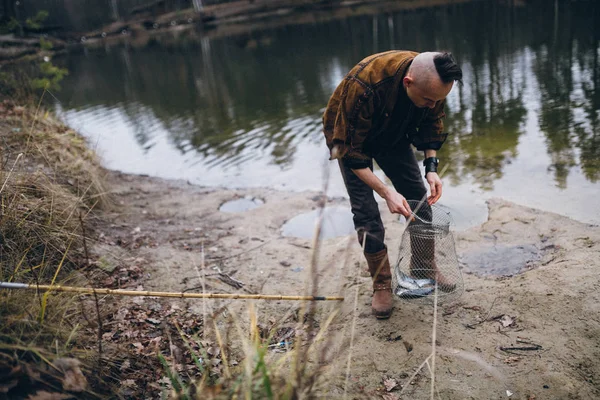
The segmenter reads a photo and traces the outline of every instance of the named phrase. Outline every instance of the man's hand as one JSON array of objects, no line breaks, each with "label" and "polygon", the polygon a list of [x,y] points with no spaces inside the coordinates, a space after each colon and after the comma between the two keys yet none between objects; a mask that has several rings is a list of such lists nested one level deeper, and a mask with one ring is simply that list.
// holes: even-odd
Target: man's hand
[{"label": "man's hand", "polygon": [[440,198],[442,194],[442,182],[437,173],[433,172],[429,172],[426,176],[427,181],[430,186],[431,195],[426,199],[429,205],[435,204]]},{"label": "man's hand", "polygon": [[408,218],[410,217],[412,213],[409,205],[404,196],[392,189],[389,189],[384,198],[391,213],[400,214]]},{"label": "man's hand", "polygon": [[372,172],[370,168],[363,168],[361,169],[352,169],[353,172],[364,182],[382,197],[386,202],[390,212],[403,215],[408,218],[411,216],[412,212],[408,203],[404,197],[395,190],[387,186]]}]

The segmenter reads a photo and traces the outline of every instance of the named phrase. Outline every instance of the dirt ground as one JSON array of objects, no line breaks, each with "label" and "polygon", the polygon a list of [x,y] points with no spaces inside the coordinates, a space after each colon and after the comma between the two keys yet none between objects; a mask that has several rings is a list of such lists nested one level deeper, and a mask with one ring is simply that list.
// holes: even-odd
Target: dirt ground
[{"label": "dirt ground", "polygon": [[[497,199],[490,201],[488,222],[455,234],[457,253],[462,262],[465,293],[456,301],[440,305],[437,328],[436,387],[441,399],[591,399],[600,397],[600,326],[599,307],[600,228]],[[202,248],[205,252],[205,291],[224,293],[303,294],[310,274],[313,240],[281,236],[281,226],[287,219],[319,207],[318,192],[290,193],[263,189],[235,190],[196,187],[183,182],[114,173],[108,176],[119,207],[105,215],[96,252],[112,263],[144,259],[142,285],[144,290],[201,291]],[[324,319],[338,306],[340,312],[329,333],[338,354],[330,369],[328,397],[341,398],[344,393],[348,355],[352,356],[347,390],[350,398],[429,399],[430,376],[425,367],[409,384],[408,380],[431,352],[433,306],[396,300],[392,318],[380,322],[370,315],[370,278],[364,274],[365,264],[354,235],[323,240],[318,261],[319,295],[345,295],[344,303],[318,302],[318,318]],[[175,301],[197,316],[226,307],[233,313],[244,314],[251,301],[241,300]],[[297,302],[252,300],[263,320],[297,310]],[[398,252],[403,225],[381,205],[392,261]],[[222,202],[247,196],[258,197],[265,202],[260,207],[237,214],[218,211]],[[486,275],[481,266],[502,273],[509,264],[523,269],[522,273],[511,276]],[[349,206],[345,199],[331,199],[327,205]],[[503,350],[499,347],[521,347],[529,350]],[[400,398],[402,385],[409,385]],[[359,300],[354,310],[356,290]],[[353,342],[349,346],[354,323]]]}]

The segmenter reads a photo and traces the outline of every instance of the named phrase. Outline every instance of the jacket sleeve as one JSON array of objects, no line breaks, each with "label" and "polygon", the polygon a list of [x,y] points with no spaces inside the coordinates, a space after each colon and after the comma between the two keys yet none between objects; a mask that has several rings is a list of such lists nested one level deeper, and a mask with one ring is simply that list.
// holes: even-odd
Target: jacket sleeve
[{"label": "jacket sleeve", "polygon": [[374,113],[373,92],[370,88],[365,89],[363,86],[355,82],[349,82],[348,90],[342,98],[340,104],[335,123],[333,139],[333,145],[337,148],[338,159],[340,157],[345,166],[354,169],[368,168],[371,164],[371,158],[363,152],[363,148],[365,140],[373,124],[372,118]]},{"label": "jacket sleeve", "polygon": [[417,128],[417,132],[411,138],[414,146],[420,151],[431,149],[434,150],[439,150],[447,138],[448,134],[443,132],[443,124],[445,100],[441,100],[432,110],[429,110]]}]

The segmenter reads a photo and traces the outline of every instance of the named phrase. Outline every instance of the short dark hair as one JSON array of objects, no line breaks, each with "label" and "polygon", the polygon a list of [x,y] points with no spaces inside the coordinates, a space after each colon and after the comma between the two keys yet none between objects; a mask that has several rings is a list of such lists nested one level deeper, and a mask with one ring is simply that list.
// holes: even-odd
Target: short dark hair
[{"label": "short dark hair", "polygon": [[433,60],[437,71],[443,83],[450,83],[456,81],[462,85],[462,80],[463,74],[461,68],[457,64],[454,58],[451,53],[447,52],[441,52],[434,56]]}]

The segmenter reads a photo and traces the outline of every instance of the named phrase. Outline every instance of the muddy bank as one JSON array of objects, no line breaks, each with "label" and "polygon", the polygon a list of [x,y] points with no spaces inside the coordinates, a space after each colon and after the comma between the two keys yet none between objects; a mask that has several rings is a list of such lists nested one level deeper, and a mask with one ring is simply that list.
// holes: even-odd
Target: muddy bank
[{"label": "muddy bank", "polygon": [[[441,305],[437,333],[436,385],[442,398],[457,399],[507,398],[509,392],[512,399],[552,398],[573,399],[598,397],[600,388],[597,377],[600,372],[598,341],[600,330],[597,269],[600,265],[600,229],[563,217],[498,200],[489,201],[489,220],[477,227],[456,234],[456,249],[462,263],[466,292],[458,301]],[[320,200],[318,193],[289,193],[263,189],[235,190],[195,187],[187,183],[114,173],[109,178],[121,208],[100,225],[97,252],[104,255],[107,264],[122,265],[133,259],[144,259],[138,284],[146,290],[205,291],[232,293],[301,294],[310,275],[310,262],[314,247],[312,239],[282,236],[281,226],[296,215],[316,209]],[[377,322],[370,314],[370,279],[363,274],[364,262],[353,234],[326,239],[321,243],[318,261],[319,295],[345,295],[344,304],[320,303],[317,317],[324,320],[334,308],[340,307],[331,344],[339,354],[328,375],[328,395],[342,396],[346,383],[346,367],[349,351],[352,355],[348,390],[355,397],[429,399],[429,374],[422,370],[401,398],[398,391],[431,351],[432,307],[398,300],[391,320]],[[243,316],[250,302],[217,300],[206,302],[177,300],[178,307],[195,316],[222,310]],[[294,311],[299,305],[281,301],[253,301],[262,321]],[[403,227],[383,206],[382,210],[392,261],[397,253]],[[263,204],[243,212],[218,211],[224,202],[241,198],[260,199]],[[199,270],[203,250],[206,276],[202,288]],[[345,199],[331,199],[329,206],[348,207]],[[384,383],[394,387],[387,393]],[[352,307],[358,292],[357,308]],[[353,347],[347,347],[353,335]]]},{"label": "muddy bank", "polygon": [[311,1],[301,2],[284,0],[280,1],[254,0],[207,6],[200,11],[191,9],[155,16],[146,11],[137,13],[126,21],[119,21],[90,32],[71,35],[72,39],[79,40],[87,47],[94,47],[126,42],[134,46],[145,46],[151,39],[168,40],[169,36],[192,38],[212,38],[241,35],[267,29],[273,29],[281,26],[310,24],[365,15],[375,15],[400,11],[451,5],[483,0],[430,0],[417,2],[412,0],[394,1],[363,0],[332,2],[322,1]]}]

